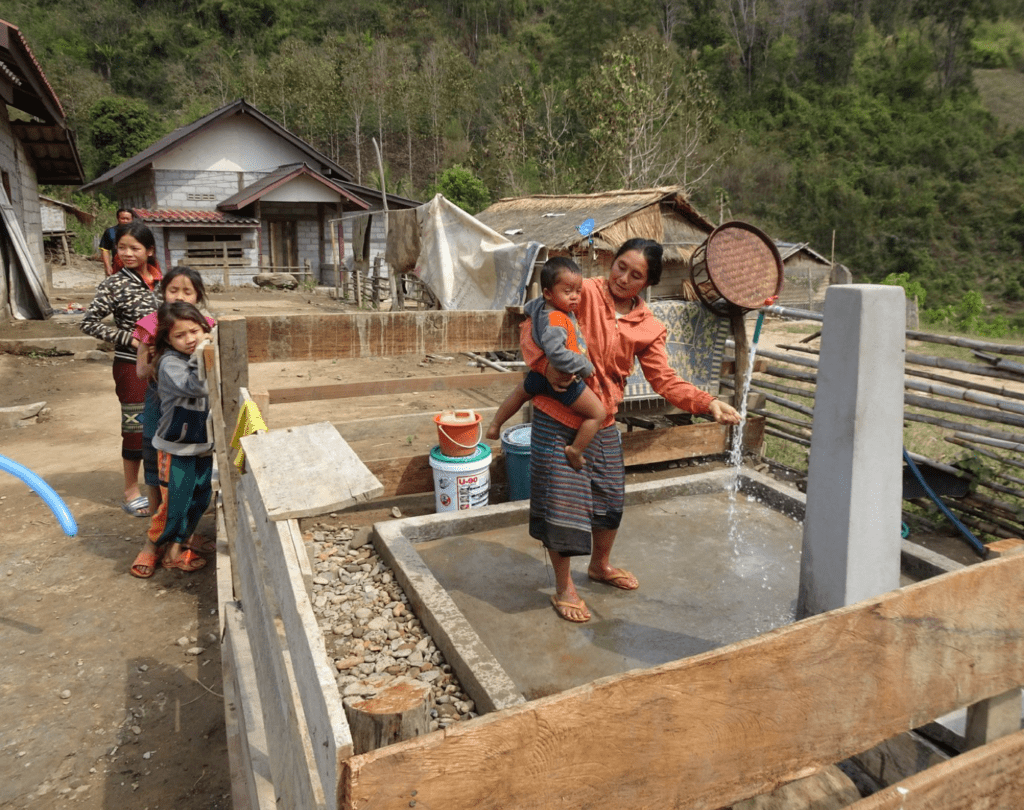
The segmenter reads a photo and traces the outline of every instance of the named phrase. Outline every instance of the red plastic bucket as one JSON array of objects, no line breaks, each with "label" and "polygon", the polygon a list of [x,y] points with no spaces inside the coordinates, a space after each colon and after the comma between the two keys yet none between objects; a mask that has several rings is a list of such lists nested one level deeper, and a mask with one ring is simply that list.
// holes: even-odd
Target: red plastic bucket
[{"label": "red plastic bucket", "polygon": [[440,451],[443,455],[450,457],[465,457],[475,453],[482,436],[481,415],[472,410],[446,411],[435,416],[434,420],[437,426]]}]

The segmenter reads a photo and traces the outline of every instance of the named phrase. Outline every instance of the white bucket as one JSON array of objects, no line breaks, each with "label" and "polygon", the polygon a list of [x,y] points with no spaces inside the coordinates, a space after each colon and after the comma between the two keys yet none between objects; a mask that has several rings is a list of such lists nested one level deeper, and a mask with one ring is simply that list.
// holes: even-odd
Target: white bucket
[{"label": "white bucket", "polygon": [[473,455],[462,457],[450,457],[441,453],[439,444],[430,451],[429,463],[433,471],[435,494],[435,512],[464,510],[488,505],[490,477],[489,468],[492,458],[490,448],[484,444],[479,444]]}]

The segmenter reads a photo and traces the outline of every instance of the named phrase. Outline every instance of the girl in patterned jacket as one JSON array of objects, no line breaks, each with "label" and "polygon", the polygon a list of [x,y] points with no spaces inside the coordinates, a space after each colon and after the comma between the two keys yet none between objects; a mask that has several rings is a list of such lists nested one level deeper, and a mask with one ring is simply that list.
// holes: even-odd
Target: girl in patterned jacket
[{"label": "girl in patterned jacket", "polygon": [[[148,499],[140,493],[138,480],[142,457],[142,429],[141,418],[147,383],[137,377],[135,366],[138,341],[133,336],[135,325],[140,319],[156,310],[160,303],[155,290],[163,274],[155,257],[155,239],[150,229],[139,219],[117,227],[113,274],[99,284],[95,297],[86,312],[81,325],[82,332],[113,344],[115,348],[113,371],[116,392],[121,408],[122,455],[124,475],[123,510],[136,517],[149,517]],[[114,324],[102,322],[111,315]]]}]

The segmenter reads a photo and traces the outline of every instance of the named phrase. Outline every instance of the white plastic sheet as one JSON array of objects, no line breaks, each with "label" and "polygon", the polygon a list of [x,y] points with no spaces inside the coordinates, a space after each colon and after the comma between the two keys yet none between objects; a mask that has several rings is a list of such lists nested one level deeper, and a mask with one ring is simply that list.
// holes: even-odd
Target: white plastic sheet
[{"label": "white plastic sheet", "polygon": [[420,252],[414,272],[429,287],[445,310],[493,310],[524,304],[527,287],[535,261],[546,260],[547,248],[539,243],[515,244],[438,194],[428,203],[416,209],[420,234]]}]

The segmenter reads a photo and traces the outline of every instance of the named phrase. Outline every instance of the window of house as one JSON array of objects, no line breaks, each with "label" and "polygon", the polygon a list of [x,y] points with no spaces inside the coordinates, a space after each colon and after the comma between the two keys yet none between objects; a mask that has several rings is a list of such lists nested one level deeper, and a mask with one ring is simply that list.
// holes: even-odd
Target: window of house
[{"label": "window of house", "polygon": [[218,267],[229,266],[245,267],[250,266],[250,260],[244,256],[243,234],[205,233],[187,233],[186,241],[185,263],[198,268],[205,266],[214,266]]}]

